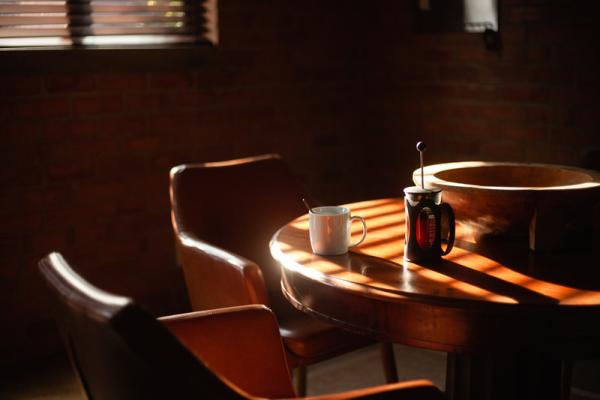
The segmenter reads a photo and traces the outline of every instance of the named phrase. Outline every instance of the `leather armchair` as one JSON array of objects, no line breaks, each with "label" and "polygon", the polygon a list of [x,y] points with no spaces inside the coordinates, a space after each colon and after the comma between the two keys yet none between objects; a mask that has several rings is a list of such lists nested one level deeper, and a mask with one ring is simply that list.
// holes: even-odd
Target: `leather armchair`
[{"label": "leather armchair", "polygon": [[[147,314],[130,299],[105,292],[93,286],[76,273],[59,253],[52,253],[40,261],[39,269],[50,288],[53,310],[72,362],[86,395],[90,398],[125,399],[204,398],[227,399],[288,398],[295,397],[275,317],[267,307],[260,305],[250,305],[170,316],[157,320]],[[351,391],[344,393],[313,397],[313,399],[443,399],[441,392],[428,381],[410,381]]]},{"label": "leather armchair", "polygon": [[[306,366],[373,343],[370,339],[349,333],[312,317],[292,307],[282,294],[280,284],[281,275],[280,267],[271,257],[268,244],[275,231],[283,225],[306,211],[301,201],[303,197],[308,198],[297,179],[278,155],[269,154],[260,156],[220,162],[182,165],[172,168],[170,175],[171,214],[179,260],[182,266],[193,311],[247,304],[266,304],[276,313],[290,366],[297,367],[297,387],[300,394],[305,394]],[[387,382],[393,382],[397,380],[392,348],[391,344],[382,344],[382,358]],[[219,263],[218,258],[235,260],[231,263]]]}]

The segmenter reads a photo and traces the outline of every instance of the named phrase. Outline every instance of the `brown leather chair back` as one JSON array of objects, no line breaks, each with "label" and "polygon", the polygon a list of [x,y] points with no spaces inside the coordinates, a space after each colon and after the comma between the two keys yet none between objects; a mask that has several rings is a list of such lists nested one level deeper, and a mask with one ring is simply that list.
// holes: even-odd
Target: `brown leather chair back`
[{"label": "brown leather chair back", "polygon": [[[129,298],[114,295],[95,288],[73,271],[60,254],[53,253],[40,261],[39,269],[51,289],[53,310],[71,359],[87,397],[91,399],[230,399],[263,398],[271,392],[275,398],[292,398],[293,392],[273,314],[267,308],[257,305],[186,314],[160,319],[167,327],[146,313]],[[325,395],[327,399],[429,399],[441,400],[444,396],[428,381],[413,381],[357,390],[345,393]],[[243,339],[242,345],[249,354],[222,347],[230,342],[234,348],[239,348],[232,330],[251,323],[256,332]],[[229,387],[223,381],[240,383],[249,390],[264,393],[255,397]],[[239,356],[255,367],[245,370],[225,362]],[[258,371],[263,363],[267,364],[265,368],[271,372],[270,379],[281,381],[271,385],[265,382],[265,376]],[[182,343],[220,371],[219,377],[189,351]],[[224,351],[220,352],[211,348],[214,340]],[[181,343],[171,332],[181,337]]]},{"label": "brown leather chair back", "polygon": [[177,233],[188,234],[249,259],[260,266],[266,285],[271,305],[277,313],[290,307],[281,294],[280,283],[280,269],[269,254],[269,241],[277,229],[306,211],[300,199],[306,196],[300,183],[280,157],[274,154],[221,162],[175,166],[171,171],[171,197],[173,226]]},{"label": "brown leather chair back", "polygon": [[72,362],[85,392],[90,399],[140,399],[243,398],[226,385],[195,357],[164,327],[155,319],[146,313],[129,298],[114,295],[95,288],[74,272],[60,254],[52,253],[38,263],[41,273],[52,290],[53,310]]}]

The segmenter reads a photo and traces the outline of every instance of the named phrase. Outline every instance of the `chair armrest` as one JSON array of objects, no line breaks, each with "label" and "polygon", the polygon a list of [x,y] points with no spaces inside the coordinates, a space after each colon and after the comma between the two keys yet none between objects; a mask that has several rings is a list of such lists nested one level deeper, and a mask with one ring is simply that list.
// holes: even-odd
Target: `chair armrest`
[{"label": "chair armrest", "polygon": [[381,400],[385,399],[404,400],[445,400],[443,393],[431,382],[426,380],[415,380],[359,389],[345,392],[319,396],[307,397],[306,400],[336,400],[359,399],[366,399]]},{"label": "chair armrest", "polygon": [[212,370],[247,393],[268,398],[279,398],[295,396],[276,319],[273,313],[264,305],[248,305],[214,310],[201,311],[165,317],[159,319],[178,339],[186,347]]},{"label": "chair armrest", "polygon": [[261,270],[255,263],[237,255],[205,242],[185,232],[176,232],[178,252],[182,265],[188,293],[193,310],[203,310],[250,304],[262,304],[269,305],[266,289]]}]

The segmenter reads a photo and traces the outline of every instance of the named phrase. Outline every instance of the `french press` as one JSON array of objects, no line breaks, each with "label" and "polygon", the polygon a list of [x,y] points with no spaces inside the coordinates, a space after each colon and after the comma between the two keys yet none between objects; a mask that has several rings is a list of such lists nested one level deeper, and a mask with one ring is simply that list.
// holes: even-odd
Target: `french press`
[{"label": "french press", "polygon": [[[453,211],[450,205],[442,202],[442,190],[438,188],[424,188],[423,156],[426,146],[424,142],[417,142],[417,149],[420,154],[421,176],[421,186],[412,186],[404,189],[405,223],[405,238],[404,259],[413,262],[431,262],[439,260],[442,255],[447,255],[452,249],[455,238],[455,220]],[[442,249],[442,213],[447,214],[448,226],[448,234],[446,250]]]}]

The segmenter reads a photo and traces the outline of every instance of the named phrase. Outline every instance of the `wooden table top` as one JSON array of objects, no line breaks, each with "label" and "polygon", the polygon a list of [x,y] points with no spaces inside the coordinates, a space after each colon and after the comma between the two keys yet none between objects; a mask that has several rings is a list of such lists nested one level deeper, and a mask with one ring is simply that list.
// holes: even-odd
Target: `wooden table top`
[{"label": "wooden table top", "polygon": [[[308,232],[308,215],[301,216],[280,229],[274,236],[271,245],[271,252],[284,268],[314,281],[365,296],[384,299],[388,301],[416,301],[435,304],[440,302],[447,305],[489,305],[573,308],[600,307],[600,263],[591,250],[562,253],[533,253],[528,250],[527,243],[491,238],[480,238],[477,243],[473,234],[466,226],[458,225],[454,249],[438,265],[420,265],[403,260],[404,238],[404,209],[402,199],[380,199],[345,205],[352,209],[352,215],[364,216],[368,229],[366,240],[346,255],[322,257],[312,253]],[[361,233],[360,224],[353,224],[353,240]]]}]

